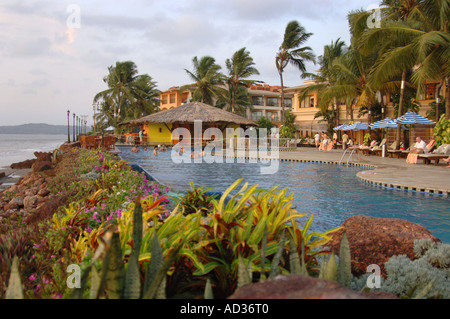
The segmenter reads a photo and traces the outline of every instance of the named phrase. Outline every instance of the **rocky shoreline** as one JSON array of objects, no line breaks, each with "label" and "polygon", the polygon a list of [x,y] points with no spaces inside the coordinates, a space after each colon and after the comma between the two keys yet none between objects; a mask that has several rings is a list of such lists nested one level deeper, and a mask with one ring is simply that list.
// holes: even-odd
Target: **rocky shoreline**
[{"label": "rocky shoreline", "polygon": [[17,183],[0,192],[0,234],[4,229],[5,225],[1,222],[6,219],[13,223],[20,219],[23,223],[31,223],[52,215],[60,205],[64,204],[67,199],[63,200],[61,197],[51,193],[48,187],[48,181],[50,177],[45,172],[55,167],[52,159],[53,153],[49,152],[35,152],[36,159],[28,160],[18,163],[11,164],[12,169],[24,170],[27,174],[19,179]]}]

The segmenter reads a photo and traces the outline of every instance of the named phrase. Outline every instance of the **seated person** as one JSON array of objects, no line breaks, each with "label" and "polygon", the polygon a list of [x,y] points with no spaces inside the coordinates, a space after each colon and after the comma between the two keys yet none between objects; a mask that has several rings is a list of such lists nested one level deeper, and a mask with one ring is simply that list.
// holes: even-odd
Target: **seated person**
[{"label": "seated person", "polygon": [[136,143],[133,148],[132,147],[131,152],[136,153],[140,151],[140,150],[137,145]]},{"label": "seated person", "polygon": [[420,138],[422,137],[416,137],[416,142],[408,155],[407,160],[406,160],[408,164],[416,164],[417,162],[418,154],[426,153],[427,151],[427,144]]}]

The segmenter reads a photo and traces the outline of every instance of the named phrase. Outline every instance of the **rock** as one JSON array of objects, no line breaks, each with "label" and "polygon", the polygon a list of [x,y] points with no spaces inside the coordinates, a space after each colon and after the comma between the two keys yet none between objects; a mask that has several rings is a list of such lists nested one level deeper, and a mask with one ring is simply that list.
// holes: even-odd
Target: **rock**
[{"label": "rock", "polygon": [[40,172],[51,169],[52,167],[52,163],[49,161],[36,161],[32,166],[33,172]]},{"label": "rock", "polygon": [[50,162],[52,161],[52,152],[34,152],[35,157],[36,155],[37,161]]},{"label": "rock", "polygon": [[9,203],[10,206],[12,202],[13,203],[17,205],[17,209],[19,207],[23,207],[24,205],[24,198],[20,196],[16,196],[18,197],[13,198]]},{"label": "rock", "polygon": [[29,159],[31,160],[26,160],[24,161],[11,164],[10,167],[13,169],[28,169],[32,167],[32,166],[36,161],[36,159]]},{"label": "rock", "polygon": [[25,192],[25,196],[33,196],[37,194],[38,192],[38,188],[36,187],[32,187],[28,189]]},{"label": "rock", "polygon": [[339,255],[339,248],[342,235],[345,229],[349,241],[352,261],[352,272],[355,276],[359,276],[365,273],[369,265],[374,264],[380,266],[382,275],[386,277],[384,266],[391,256],[405,254],[412,260],[415,258],[413,250],[413,244],[416,239],[429,238],[436,242],[440,241],[425,228],[415,223],[400,219],[382,218],[361,215],[357,215],[349,218],[341,225],[345,228],[331,234],[333,240],[327,244],[335,254]]},{"label": "rock", "polygon": [[44,197],[49,195],[48,194],[51,192],[48,189],[44,188],[42,189],[40,189],[37,193],[37,195]]},{"label": "rock", "polygon": [[38,201],[38,197],[36,196],[28,196],[24,198],[24,208],[25,210],[29,210],[35,208]]},{"label": "rock", "polygon": [[257,283],[246,285],[236,290],[228,299],[398,299],[393,295],[379,292],[375,294],[358,292],[344,287],[335,282],[329,281],[322,279],[298,275],[292,275],[288,276],[279,276],[273,279],[261,283]]}]

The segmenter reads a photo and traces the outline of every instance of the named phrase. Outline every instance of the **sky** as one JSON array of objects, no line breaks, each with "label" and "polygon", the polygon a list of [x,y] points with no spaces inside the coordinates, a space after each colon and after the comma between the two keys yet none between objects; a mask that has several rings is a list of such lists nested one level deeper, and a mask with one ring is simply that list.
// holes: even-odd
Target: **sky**
[{"label": "sky", "polygon": [[[281,85],[275,65],[275,55],[279,48],[287,23],[295,19],[313,34],[305,45],[310,46],[317,57],[323,53],[323,47],[340,38],[348,44],[350,39],[348,28],[347,15],[351,10],[366,9],[378,4],[377,0],[194,0],[168,0],[92,1],[61,0],[21,1],[9,0],[0,2],[0,125],[16,125],[30,123],[43,123],[61,125],[67,124],[67,110],[78,115],[88,115],[88,125],[92,125],[93,108],[92,103],[95,94],[107,88],[103,80],[109,66],[113,65],[118,61],[133,61],[137,65],[138,73],[151,75],[160,90],[191,83],[185,69],[192,70],[192,57],[213,56],[225,73],[225,60],[231,57],[234,52],[244,47],[249,51],[261,75],[251,78],[272,85]],[[284,72],[284,85],[295,86],[302,84],[300,72],[289,65]],[[308,62],[307,67],[308,72],[316,72],[318,67]]]}]

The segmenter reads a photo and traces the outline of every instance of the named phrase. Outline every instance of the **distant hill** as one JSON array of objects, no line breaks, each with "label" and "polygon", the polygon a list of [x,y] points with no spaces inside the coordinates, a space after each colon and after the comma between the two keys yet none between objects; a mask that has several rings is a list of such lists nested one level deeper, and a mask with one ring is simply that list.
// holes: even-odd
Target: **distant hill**
[{"label": "distant hill", "polygon": [[[52,135],[63,134],[67,134],[67,125],[52,125],[39,123],[37,124],[27,124],[11,126],[0,126],[0,134],[47,134]],[[72,126],[70,126],[70,134],[72,134]],[[90,132],[90,127],[86,129]]]}]

